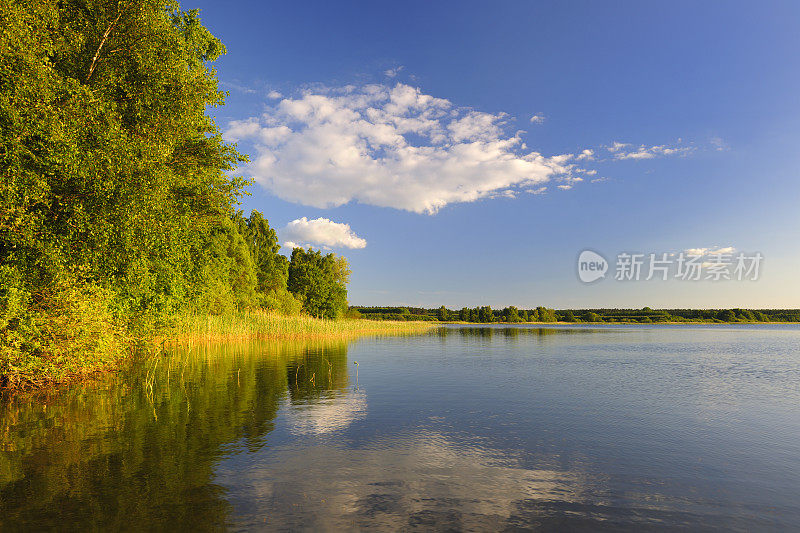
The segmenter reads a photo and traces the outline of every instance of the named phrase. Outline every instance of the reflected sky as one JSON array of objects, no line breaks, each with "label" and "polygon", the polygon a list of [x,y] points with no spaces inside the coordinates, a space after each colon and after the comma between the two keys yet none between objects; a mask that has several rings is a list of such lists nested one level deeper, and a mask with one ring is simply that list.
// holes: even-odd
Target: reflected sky
[{"label": "reflected sky", "polygon": [[128,371],[48,397],[5,398],[0,415],[0,528],[26,530],[49,528],[91,529],[252,530],[434,529],[439,530],[628,530],[685,528],[774,531],[800,528],[800,328],[794,327],[452,327],[413,337],[368,338],[348,343],[251,343],[192,348],[134,364]]},{"label": "reflected sky", "polygon": [[293,433],[300,435],[322,435],[345,429],[353,422],[366,417],[367,405],[366,394],[362,391],[354,391],[349,393],[325,396],[315,401],[292,406],[287,412],[286,417]]},{"label": "reflected sky", "polygon": [[222,462],[218,471],[218,482],[230,487],[229,496],[238,512],[237,523],[247,528],[267,523],[271,526],[299,529],[339,531],[350,527],[391,529],[405,524],[467,529],[492,529],[491,524],[511,519],[522,502],[534,500],[573,503],[583,500],[588,489],[594,485],[585,480],[583,472],[524,468],[510,451],[454,442],[446,435],[429,429],[396,435],[377,437],[365,445],[352,448],[320,443],[304,445],[302,455],[290,446],[265,449],[246,458]]}]

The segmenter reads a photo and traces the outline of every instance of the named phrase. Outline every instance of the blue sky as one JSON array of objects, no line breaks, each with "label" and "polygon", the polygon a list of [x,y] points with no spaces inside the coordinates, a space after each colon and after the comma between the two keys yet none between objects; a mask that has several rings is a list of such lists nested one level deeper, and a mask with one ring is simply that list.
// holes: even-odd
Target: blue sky
[{"label": "blue sky", "polygon": [[[800,307],[800,284],[795,273],[800,257],[800,150],[799,2],[402,2],[253,2],[183,2],[183,9],[200,8],[202,21],[226,44],[229,53],[217,62],[220,83],[229,94],[225,107],[212,110],[220,127],[253,161],[239,170],[258,181],[241,207],[261,210],[286,242],[329,248],[349,258],[353,272],[348,299],[355,305],[373,305],[567,307]],[[714,259],[713,251],[763,255],[758,280],[614,280],[615,261],[619,252],[678,253],[704,248],[704,263]],[[611,264],[606,278],[587,285],[578,280],[576,260],[582,249],[599,251]]]}]

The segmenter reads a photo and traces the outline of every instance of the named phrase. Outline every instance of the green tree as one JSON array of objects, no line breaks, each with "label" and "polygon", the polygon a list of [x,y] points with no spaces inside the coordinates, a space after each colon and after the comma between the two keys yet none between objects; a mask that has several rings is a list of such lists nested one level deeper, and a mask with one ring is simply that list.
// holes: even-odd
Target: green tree
[{"label": "green tree", "polygon": [[201,25],[196,12],[180,12],[177,3],[152,0],[107,1],[45,0],[41,2],[3,2],[0,8],[0,138],[0,262],[20,271],[29,291],[41,295],[56,278],[69,277],[79,284],[99,284],[115,291],[121,312],[132,318],[145,318],[181,307],[188,299],[194,252],[215,232],[221,218],[227,217],[245,182],[226,174],[241,157],[222,141],[219,130],[205,113],[208,107],[223,103],[211,62],[224,52],[222,44]]},{"label": "green tree", "polygon": [[515,306],[511,306],[505,308],[502,313],[503,319],[505,322],[512,323],[516,323],[521,321],[518,310]]},{"label": "green tree", "polygon": [[198,260],[203,262],[203,268],[199,271],[200,277],[195,285],[196,295],[194,299],[197,311],[208,311],[214,314],[222,314],[254,306],[256,302],[256,273],[248,246],[232,220],[222,219],[219,226],[205,243]]},{"label": "green tree", "polygon": [[478,313],[477,321],[483,323],[490,323],[494,321],[494,317],[491,306],[483,306],[479,308]]},{"label": "green tree", "polygon": [[347,296],[346,285],[349,280],[350,271],[346,261],[343,257],[337,257],[333,254],[322,255],[321,251],[305,250],[296,247],[292,253],[288,271],[288,290],[296,296],[302,303],[304,310],[312,316],[330,318],[338,318],[347,310]]},{"label": "green tree", "polygon": [[258,293],[267,294],[286,289],[288,278],[288,259],[279,253],[280,247],[275,230],[271,228],[267,219],[257,210],[252,210],[249,218],[243,218],[240,212],[235,215],[234,219],[242,235],[247,243],[252,257],[256,272]]},{"label": "green tree", "polygon": [[583,320],[587,322],[600,322],[601,320],[600,316],[597,313],[593,312],[586,312],[583,316]]},{"label": "green tree", "polygon": [[556,318],[555,311],[541,306],[536,308],[535,316],[537,321],[542,322],[555,322]]},{"label": "green tree", "polygon": [[[228,279],[227,301],[247,306],[251,295],[246,255],[226,222],[246,182],[227,173],[243,158],[222,139],[220,131],[205,111],[224,102],[211,63],[226,49],[200,22],[196,11],[183,12],[173,0],[43,0],[39,2],[0,2],[0,254],[1,276],[14,284],[0,291],[0,308],[13,307],[13,317],[0,325],[0,375],[24,361],[71,361],[65,354],[93,352],[82,342],[115,343],[101,331],[75,339],[76,324],[123,325],[137,336],[147,335],[170,314],[204,300],[198,293]],[[82,305],[72,305],[68,296],[78,294]],[[217,296],[227,291],[215,286]]]}]

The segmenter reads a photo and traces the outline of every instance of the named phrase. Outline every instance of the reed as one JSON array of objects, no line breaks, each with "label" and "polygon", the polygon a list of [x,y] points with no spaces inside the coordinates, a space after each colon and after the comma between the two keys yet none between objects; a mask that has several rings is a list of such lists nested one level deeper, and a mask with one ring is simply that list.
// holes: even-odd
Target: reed
[{"label": "reed", "polygon": [[431,329],[434,324],[421,322],[371,321],[360,319],[340,319],[336,320],[320,319],[302,315],[288,316],[273,311],[259,310],[249,310],[234,314],[217,315],[183,314],[177,316],[170,336],[164,340],[212,342],[236,340],[252,338],[267,339],[345,339],[367,335],[397,335],[422,333]]}]

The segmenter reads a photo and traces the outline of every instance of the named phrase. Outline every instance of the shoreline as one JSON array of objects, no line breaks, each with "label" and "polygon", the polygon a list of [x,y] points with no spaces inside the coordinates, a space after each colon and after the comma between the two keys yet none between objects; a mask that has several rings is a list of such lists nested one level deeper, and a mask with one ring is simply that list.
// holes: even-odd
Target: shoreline
[{"label": "shoreline", "polygon": [[10,369],[0,375],[0,394],[11,394],[22,392],[50,392],[84,381],[91,381],[103,375],[120,371],[126,364],[138,357],[147,357],[175,346],[253,340],[299,341],[310,340],[349,340],[363,337],[408,335],[422,333],[436,327],[436,323],[386,321],[382,324],[375,321],[345,318],[336,320],[316,318],[303,315],[289,316],[270,311],[256,310],[227,315],[197,315],[185,314],[174,317],[174,323],[148,339],[134,339],[122,336],[108,350],[100,350],[80,360],[69,357],[38,356],[25,367],[15,365],[10,355],[0,359],[1,368]]}]

